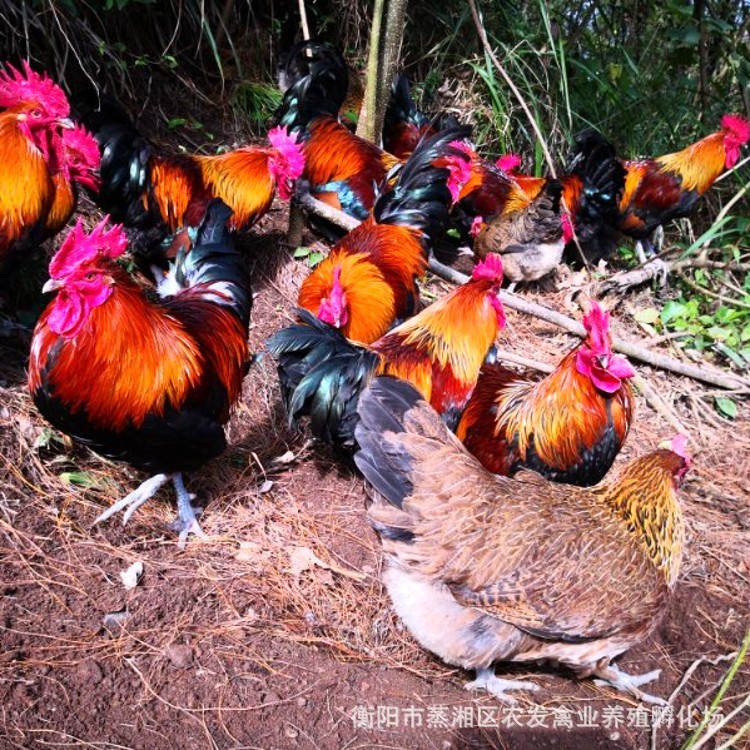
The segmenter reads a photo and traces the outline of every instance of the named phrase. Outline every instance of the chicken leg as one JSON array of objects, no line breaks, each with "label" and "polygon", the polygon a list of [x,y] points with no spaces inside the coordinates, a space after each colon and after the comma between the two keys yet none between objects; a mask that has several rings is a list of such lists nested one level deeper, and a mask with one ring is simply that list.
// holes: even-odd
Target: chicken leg
[{"label": "chicken leg", "polygon": [[98,516],[94,521],[94,525],[110,518],[120,511],[124,511],[122,521],[123,526],[128,522],[133,513],[155,495],[158,490],[171,479],[177,495],[178,509],[178,517],[169,527],[179,532],[178,547],[184,549],[189,533],[193,533],[201,538],[207,538],[197,521],[197,516],[202,509],[194,509],[190,503],[196,497],[186,490],[181,473],[169,474],[160,473],[146,480],[137,488]]},{"label": "chicken leg", "polygon": [[605,666],[597,667],[591,674],[599,679],[594,680],[597,685],[608,684],[622,691],[630,694],[643,703],[666,705],[666,701],[660,698],[641,691],[638,687],[659,678],[662,670],[658,669],[641,675],[630,675],[622,671],[612,663]]},{"label": "chicken leg", "polygon": [[486,690],[500,700],[507,703],[512,704],[517,701],[514,697],[506,694],[506,690],[523,690],[536,691],[540,689],[535,683],[526,681],[508,680],[497,677],[492,668],[476,668],[476,679],[465,684],[464,687],[468,690]]},{"label": "chicken leg", "polygon": [[178,544],[178,548],[182,550],[186,544],[188,535],[192,533],[204,540],[207,536],[198,523],[197,517],[202,512],[202,508],[193,508],[191,501],[197,496],[188,492],[185,486],[181,473],[175,473],[172,477],[173,484],[177,494],[178,508],[178,518],[170,524],[170,529],[179,532]]}]

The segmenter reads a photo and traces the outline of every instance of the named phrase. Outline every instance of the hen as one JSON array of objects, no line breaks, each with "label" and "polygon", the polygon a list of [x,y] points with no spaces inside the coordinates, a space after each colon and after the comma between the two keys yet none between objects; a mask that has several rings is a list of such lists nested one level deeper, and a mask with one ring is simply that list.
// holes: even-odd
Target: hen
[{"label": "hen", "polygon": [[505,203],[495,217],[486,219],[487,225],[480,229],[481,224],[475,222],[475,255],[480,258],[488,252],[500,252],[503,256],[506,279],[513,281],[534,281],[553,271],[560,264],[565,246],[576,236],[583,242],[600,232],[602,226],[616,215],[618,201],[623,189],[625,172],[611,146],[590,141],[578,143],[571,155],[566,174],[558,180],[520,174],[517,170],[517,157],[509,155],[498,160],[512,184]]},{"label": "hen", "polygon": [[626,439],[633,416],[633,393],[628,381],[635,373],[627,358],[612,353],[609,315],[594,301],[590,311],[583,320],[587,335],[581,344],[566,355],[554,371],[539,382],[510,371],[496,363],[484,365],[456,430],[457,436],[486,469],[497,474],[512,474],[522,468],[532,469],[550,480],[585,486],[595,484],[605,476]]},{"label": "hen", "polygon": [[231,213],[219,200],[211,202],[191,253],[179,255],[169,276],[159,285],[161,299],[153,302],[115,260],[124,252],[128,241],[120,225],[105,230],[106,218],[87,236],[79,220],[50,263],[50,278],[43,291],[58,293],[39,319],[34,332],[29,363],[28,386],[37,408],[54,426],[104,456],[128,462],[135,467],[156,474],[98,518],[98,522],[125,508],[123,522],[171,478],[178,496],[180,545],[184,545],[189,533],[202,534],[182,478],[182,472],[194,470],[226,448],[224,429],[232,405],[238,398],[248,359],[247,338],[251,300],[249,285],[241,260],[230,242],[225,225]]},{"label": "hen", "polygon": [[[750,140],[750,123],[740,116],[728,114],[722,118],[720,129],[680,151],[663,156],[622,162],[626,173],[623,193],[619,199],[615,217],[596,234],[582,242],[584,253],[591,263],[614,254],[619,236],[623,234],[636,240],[636,251],[641,262],[646,262],[646,252],[653,255],[652,236],[657,229],[673,219],[688,216],[701,196],[705,194],[724,171],[731,168],[739,161],[741,148]],[[591,142],[613,148],[597,131],[587,130],[578,136],[579,143]]]},{"label": "hen", "polygon": [[338,330],[320,321],[305,310],[298,311],[303,323],[283,329],[269,340],[268,349],[277,360],[281,385],[291,421],[309,415],[313,435],[348,452],[354,448],[354,428],[359,394],[371,379],[379,374],[390,374],[413,383],[447,421],[454,425],[473,389],[483,361],[505,323],[504,310],[497,296],[502,282],[502,264],[497,256],[492,255],[475,267],[471,279],[371,344],[363,345],[348,341]]},{"label": "hen", "polygon": [[[349,339],[368,344],[382,337],[396,320],[411,316],[419,309],[419,292],[416,281],[426,271],[428,254],[434,238],[448,223],[452,194],[448,184],[465,161],[463,155],[449,145],[466,131],[456,130],[424,140],[399,172],[395,185],[380,196],[375,205],[372,215],[342,239],[304,281],[300,290],[298,304],[340,330]],[[449,163],[452,159],[453,170],[434,166],[439,162]]]},{"label": "hen", "polygon": [[660,670],[632,677],[610,662],[649,634],[661,618],[680,571],[684,538],[682,510],[676,491],[691,463],[685,452],[685,436],[675,437],[669,446],[631,461],[616,478],[588,489],[551,483],[532,472],[521,472],[514,479],[490,474],[474,459],[412,386],[396,379],[378,378],[360,398],[356,439],[361,447],[354,460],[367,482],[369,522],[381,537],[386,564],[383,579],[397,612],[419,643],[449,663],[478,673],[466,688],[486,689],[504,701],[514,700],[505,691],[538,689],[534,683],[500,679],[492,671],[495,661],[520,662],[547,660],[569,667],[580,678],[595,676],[645,702],[664,702],[639,690],[640,686],[657,678]]},{"label": "hen", "polygon": [[231,229],[247,230],[267,212],[277,191],[282,200],[290,200],[295,180],[302,174],[304,158],[301,148],[283,127],[268,131],[268,146],[251,145],[216,155],[173,155],[162,153],[139,133],[127,113],[115,102],[104,97],[97,101],[79,95],[77,102],[85,122],[97,138],[101,151],[101,186],[96,197],[98,205],[129,230],[138,250],[148,255],[154,245],[169,238],[176,230],[198,227],[212,199],[219,198],[232,209]]},{"label": "hen", "polygon": [[0,107],[5,108],[0,113],[0,286],[5,285],[15,269],[29,252],[37,247],[47,236],[49,215],[56,193],[54,174],[60,170],[65,161],[62,144],[61,129],[73,127],[69,119],[70,107],[64,92],[47,75],[36,73],[25,60],[22,72],[9,65],[0,74]]},{"label": "hen", "polygon": [[361,220],[366,219],[374,204],[377,189],[384,182],[388,171],[400,161],[372,143],[357,136],[338,120],[337,114],[347,92],[348,80],[347,65],[337,50],[329,45],[309,41],[305,46],[313,52],[314,58],[309,63],[309,73],[298,80],[287,90],[274,118],[274,122],[286,127],[301,138],[306,159],[303,177],[309,184],[311,193],[318,199]]}]

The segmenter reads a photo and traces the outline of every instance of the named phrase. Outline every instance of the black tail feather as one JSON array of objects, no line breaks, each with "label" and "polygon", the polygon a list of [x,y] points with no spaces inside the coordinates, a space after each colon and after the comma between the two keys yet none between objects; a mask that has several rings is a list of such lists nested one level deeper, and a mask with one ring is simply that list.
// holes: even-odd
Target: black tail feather
[{"label": "black tail feather", "polygon": [[354,457],[355,464],[368,482],[392,505],[402,509],[403,500],[414,492],[411,479],[412,463],[407,453],[393,450],[384,437],[388,432],[398,434],[408,431],[404,424],[405,414],[424,400],[421,395],[409,382],[386,376],[382,376],[374,379],[360,397],[358,408],[359,422],[354,433],[359,449]]},{"label": "black tail feather", "polygon": [[608,257],[612,250],[612,227],[617,225],[619,217],[619,203],[624,187],[626,171],[617,156],[613,145],[593,129],[587,129],[577,135],[568,159],[567,172],[581,177],[583,186],[576,224],[576,232],[585,254],[590,261],[595,262],[602,257]]},{"label": "black tail feather", "polygon": [[277,360],[279,377],[290,421],[294,422],[305,416],[310,417],[311,429],[315,436],[347,452],[354,450],[354,429],[357,421],[356,408],[360,392],[373,375],[379,362],[378,355],[347,340],[339,331],[302,308],[296,312],[302,323],[287,327],[268,340],[268,349]]},{"label": "black tail feather", "polygon": [[307,63],[309,72],[293,82],[286,91],[279,107],[272,118],[272,124],[286,126],[293,131],[304,131],[313,119],[324,114],[336,116],[347,95],[348,87],[348,71],[346,63],[340,52],[330,44],[310,40],[296,45],[294,55],[286,64],[289,69],[295,59],[309,49],[312,53],[312,57]]},{"label": "black tail feather", "polygon": [[433,166],[434,162],[442,157],[450,156],[467,161],[469,156],[449,144],[471,137],[470,127],[459,127],[430,136],[422,141],[399,171],[395,185],[378,198],[373,209],[373,216],[378,223],[413,227],[421,230],[429,241],[447,228],[452,200],[447,184],[449,173],[447,168]]},{"label": "black tail feather", "polygon": [[218,303],[231,307],[246,329],[249,324],[252,300],[248,270],[242,257],[235,247],[232,235],[226,224],[234,212],[220,199],[216,198],[209,203],[192,248],[188,251],[181,250],[175,261],[173,272],[177,284],[184,289],[199,286],[203,295],[211,295]]}]

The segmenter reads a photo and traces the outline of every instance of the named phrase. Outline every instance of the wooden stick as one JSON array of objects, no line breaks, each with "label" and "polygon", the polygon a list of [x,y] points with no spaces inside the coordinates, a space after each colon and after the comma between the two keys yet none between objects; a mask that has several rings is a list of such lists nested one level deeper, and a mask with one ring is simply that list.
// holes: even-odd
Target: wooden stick
[{"label": "wooden stick", "polygon": [[[725,389],[732,390],[750,388],[750,379],[744,378],[712,368],[698,366],[681,362],[671,357],[652,351],[645,347],[614,338],[612,345],[614,350],[657,368],[669,371]],[[501,289],[497,296],[506,307],[546,321],[582,338],[587,334],[582,324],[556,311],[529,301],[513,293]],[[317,200],[307,193],[300,193],[297,198],[299,204],[307,210],[318,215],[339,227],[349,231],[359,224],[358,220]],[[429,268],[436,276],[456,284],[465,284],[470,278],[430,257]]]}]

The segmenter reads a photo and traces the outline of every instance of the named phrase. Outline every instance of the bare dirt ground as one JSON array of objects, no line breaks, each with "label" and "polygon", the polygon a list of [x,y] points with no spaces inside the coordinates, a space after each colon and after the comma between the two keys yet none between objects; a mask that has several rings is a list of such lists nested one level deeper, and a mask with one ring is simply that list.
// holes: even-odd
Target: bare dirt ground
[{"label": "bare dirt ground", "polygon": [[[678,748],[716,691],[731,660],[697,664],[737,651],[747,626],[750,585],[750,427],[747,402],[734,423],[715,416],[709,391],[693,381],[638,367],[689,429],[695,465],[682,491],[689,528],[686,558],[673,602],[654,635],[621,658],[622,668],[635,673],[664,670],[649,690],[672,701],[661,725],[653,729],[651,712],[613,691],[550,669],[497,669],[534,680],[542,689],[508,709],[489,696],[465,692],[463,685],[471,675],[449,668],[420,648],[400,624],[379,581],[379,543],[365,521],[361,482],[329,452],[286,426],[273,363],[262,353],[265,339],[290,319],[296,288],[308,270],[283,244],[286,210],[277,205],[246,241],[257,290],[250,341],[260,357],[249,373],[229,430],[230,450],[187,480],[206,508],[201,521],[210,541],[192,540],[182,553],[167,526],[174,513],[174,498],[168,493],[140,509],[124,529],[117,519],[92,527],[92,520],[108,505],[134,488],[143,477],[67,442],[52,438],[23,387],[26,355],[22,345],[0,342],[0,748],[165,748],[591,748]],[[550,325],[510,312],[502,346],[554,364],[575,341]],[[617,465],[649,450],[675,431],[639,398],[636,423]],[[642,340],[630,313],[649,302],[648,291],[628,298],[615,312],[615,334]],[[721,704],[725,715],[750,692],[750,666],[743,665]],[[528,292],[529,297],[577,316],[562,292]],[[126,590],[119,573],[138,560],[145,566],[141,583]],[[706,746],[717,746],[747,719],[740,714]],[[449,285],[433,279],[427,289],[440,295]],[[681,356],[662,342],[664,352]]]}]

